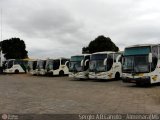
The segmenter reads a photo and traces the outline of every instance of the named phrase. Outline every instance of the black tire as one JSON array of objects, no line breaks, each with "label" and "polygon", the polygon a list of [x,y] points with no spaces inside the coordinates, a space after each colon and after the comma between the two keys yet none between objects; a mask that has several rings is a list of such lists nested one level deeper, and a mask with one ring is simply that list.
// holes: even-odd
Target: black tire
[{"label": "black tire", "polygon": [[19,70],[15,70],[15,74],[19,74]]},{"label": "black tire", "polygon": [[118,71],[115,75],[115,80],[120,80],[120,73]]},{"label": "black tire", "polygon": [[64,76],[64,71],[60,71],[59,74],[59,76]]}]

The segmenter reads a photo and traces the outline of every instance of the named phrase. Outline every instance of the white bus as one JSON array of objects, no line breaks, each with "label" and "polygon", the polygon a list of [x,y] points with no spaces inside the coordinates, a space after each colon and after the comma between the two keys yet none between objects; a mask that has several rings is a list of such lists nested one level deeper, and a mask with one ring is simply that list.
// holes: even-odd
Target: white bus
[{"label": "white bus", "polygon": [[121,65],[122,67],[121,62],[121,57],[122,57],[121,53],[116,52],[112,52],[106,51],[108,52],[97,52],[92,54],[91,56],[89,70],[89,78],[92,79],[115,79],[119,80],[122,74]]},{"label": "white bus", "polygon": [[81,54],[83,55],[79,55],[71,56],[69,69],[70,73],[69,72],[69,77],[71,77],[79,79],[85,79],[89,78],[88,76],[89,72],[89,68],[90,54]]},{"label": "white bus", "polygon": [[138,84],[136,85],[145,84],[151,84],[160,82],[160,45],[156,44],[148,44],[144,45],[145,44],[141,45],[135,45],[128,47],[126,47],[124,52],[122,66],[122,72],[123,72],[122,76],[123,82],[134,83]]},{"label": "white bus", "polygon": [[36,70],[37,64],[37,60],[29,60],[28,63],[28,69],[27,67],[28,71],[26,71],[32,75],[36,75]]},{"label": "white bus", "polygon": [[69,67],[68,69],[69,63],[69,59],[65,58],[59,58],[57,59],[47,59],[45,69],[45,73],[48,75],[54,76],[57,75],[62,76],[70,74],[69,73]]},{"label": "white bus", "polygon": [[19,59],[9,59],[5,61],[4,60],[3,69],[4,69],[3,72],[6,73],[17,73],[15,74],[22,73],[26,73],[27,69],[28,60],[27,62],[27,60]]},{"label": "white bus", "polygon": [[36,72],[36,75],[45,75],[45,72],[46,60],[37,60],[37,64],[36,68],[35,72],[36,70],[35,74]]}]

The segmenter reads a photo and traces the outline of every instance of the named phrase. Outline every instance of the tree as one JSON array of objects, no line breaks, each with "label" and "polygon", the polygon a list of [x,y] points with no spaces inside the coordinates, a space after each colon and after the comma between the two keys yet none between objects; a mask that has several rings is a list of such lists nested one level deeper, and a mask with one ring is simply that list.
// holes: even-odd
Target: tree
[{"label": "tree", "polygon": [[96,39],[95,37],[95,40],[91,41],[87,47],[83,47],[82,49],[82,53],[92,53],[96,52],[109,51],[115,51],[115,52],[119,51],[119,48],[113,43],[109,37],[106,37],[102,35],[100,37],[99,35]]},{"label": "tree", "polygon": [[5,40],[4,40],[0,42],[0,46],[2,50],[2,54],[3,53],[5,58],[8,59],[21,59],[28,58],[28,51],[25,50],[26,48],[25,42],[22,40],[19,39],[21,38],[13,38]]}]

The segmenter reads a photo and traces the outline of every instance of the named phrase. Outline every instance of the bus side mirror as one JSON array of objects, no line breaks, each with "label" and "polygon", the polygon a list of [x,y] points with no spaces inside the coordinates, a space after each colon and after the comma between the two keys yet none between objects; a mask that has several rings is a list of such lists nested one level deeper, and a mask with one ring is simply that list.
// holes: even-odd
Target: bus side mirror
[{"label": "bus side mirror", "polygon": [[88,59],[86,60],[85,61],[85,66],[86,66],[88,61],[90,60]]},{"label": "bus side mirror", "polygon": [[105,58],[103,64],[105,67],[107,64],[107,58]]},{"label": "bus side mirror", "polygon": [[149,53],[148,59],[149,63],[152,63],[152,53]]},{"label": "bus side mirror", "polygon": [[81,64],[81,68],[83,65],[84,59],[83,61],[82,59]]},{"label": "bus side mirror", "polygon": [[122,56],[123,55],[118,55],[116,59],[116,62],[119,62]]},{"label": "bus side mirror", "polygon": [[65,66],[69,66],[67,65],[69,62],[69,61],[66,61],[65,64]]}]

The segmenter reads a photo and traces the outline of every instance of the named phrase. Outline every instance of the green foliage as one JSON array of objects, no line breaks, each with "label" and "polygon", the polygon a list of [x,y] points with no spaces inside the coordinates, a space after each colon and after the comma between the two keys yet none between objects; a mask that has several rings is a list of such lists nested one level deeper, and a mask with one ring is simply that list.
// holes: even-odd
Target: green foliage
[{"label": "green foliage", "polygon": [[115,51],[115,52],[119,51],[119,48],[113,43],[109,37],[105,37],[102,35],[100,36],[99,36],[94,40],[89,43],[88,47],[83,47],[82,49],[82,53],[92,53],[96,52],[109,51]]},{"label": "green foliage", "polygon": [[3,53],[5,58],[8,59],[21,59],[28,58],[28,54],[27,56],[28,52],[24,49],[26,49],[26,46],[23,40],[21,40],[18,38],[13,38],[5,40],[4,40],[0,42],[1,50],[2,48],[2,53]]}]

